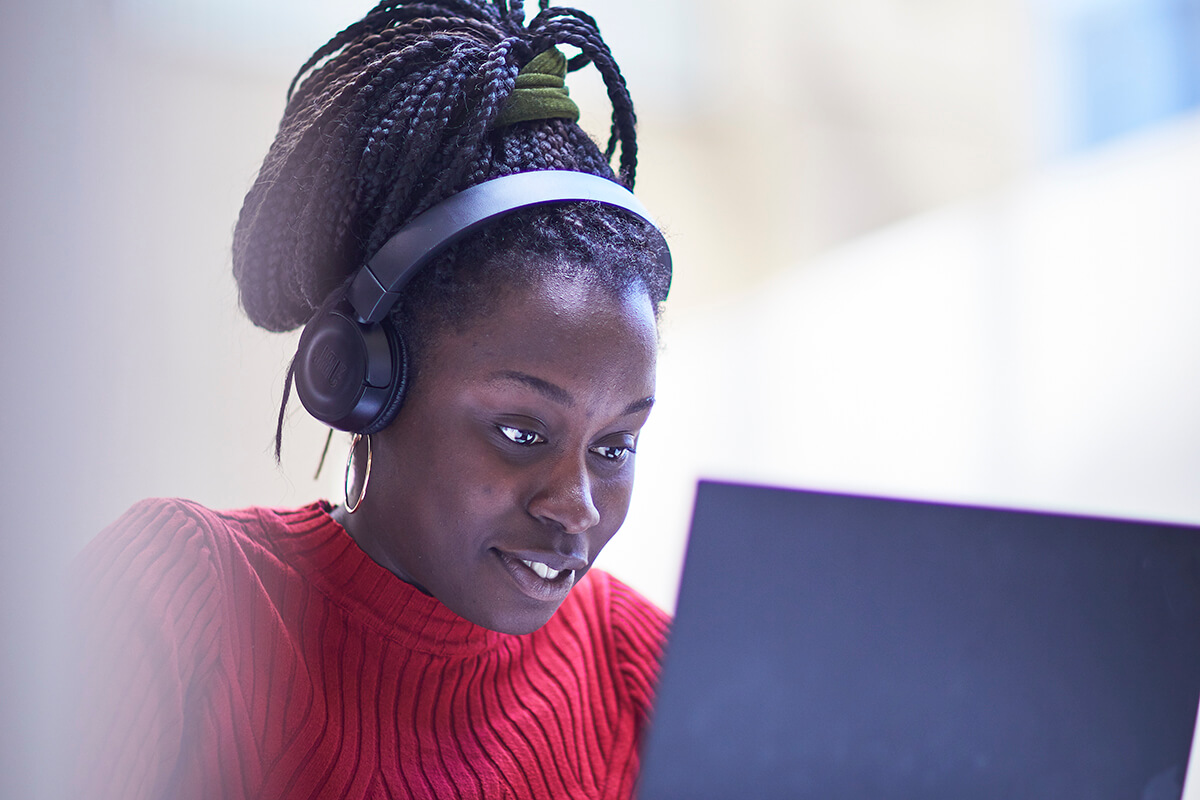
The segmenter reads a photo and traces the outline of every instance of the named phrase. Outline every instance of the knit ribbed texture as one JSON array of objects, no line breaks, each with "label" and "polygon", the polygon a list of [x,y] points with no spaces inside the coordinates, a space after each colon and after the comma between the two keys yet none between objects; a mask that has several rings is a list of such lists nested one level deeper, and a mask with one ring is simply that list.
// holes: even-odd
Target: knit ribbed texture
[{"label": "knit ribbed texture", "polygon": [[97,538],[81,557],[83,698],[79,717],[82,737],[78,796],[92,798],[257,798],[618,798],[632,795],[638,764],[639,735],[649,714],[667,623],[666,615],[629,588],[598,570],[587,574],[548,624],[528,637],[501,634],[470,624],[371,561],[319,503],[293,511],[258,509],[218,513],[181,501],[145,501]]}]

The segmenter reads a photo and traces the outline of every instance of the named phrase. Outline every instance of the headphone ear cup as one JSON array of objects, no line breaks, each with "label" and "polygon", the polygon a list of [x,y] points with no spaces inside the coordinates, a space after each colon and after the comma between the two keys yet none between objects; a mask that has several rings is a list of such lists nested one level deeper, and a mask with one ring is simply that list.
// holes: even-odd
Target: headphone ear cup
[{"label": "headphone ear cup", "polygon": [[408,368],[404,345],[388,319],[376,324],[362,324],[343,302],[331,310],[319,310],[306,325],[301,337],[295,361],[295,386],[302,403],[315,418],[332,427],[349,432],[366,433],[376,432],[389,424],[403,400]]},{"label": "headphone ear cup", "polygon": [[367,435],[379,432],[391,424],[395,419],[404,401],[407,391],[409,372],[409,357],[407,347],[403,338],[395,328],[389,316],[378,325],[386,337],[393,363],[392,374],[394,376],[382,405],[372,421],[357,432]]}]

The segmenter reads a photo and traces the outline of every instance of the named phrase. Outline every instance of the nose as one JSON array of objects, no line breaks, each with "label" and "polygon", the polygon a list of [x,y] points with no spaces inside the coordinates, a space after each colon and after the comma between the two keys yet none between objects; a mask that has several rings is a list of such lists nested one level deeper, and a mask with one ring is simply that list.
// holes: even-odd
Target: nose
[{"label": "nose", "polygon": [[567,533],[579,534],[587,531],[600,522],[600,514],[593,499],[591,482],[584,456],[564,454],[550,464],[543,483],[534,493],[528,505],[528,511],[534,517],[559,527]]}]

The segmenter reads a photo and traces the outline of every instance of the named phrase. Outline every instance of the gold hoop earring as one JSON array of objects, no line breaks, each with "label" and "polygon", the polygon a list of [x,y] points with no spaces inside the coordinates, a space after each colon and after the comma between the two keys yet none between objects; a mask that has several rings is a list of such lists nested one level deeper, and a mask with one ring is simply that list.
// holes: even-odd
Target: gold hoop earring
[{"label": "gold hoop earring", "polygon": [[[360,505],[365,496],[371,472],[372,460],[371,442],[369,434],[365,437],[356,433],[352,439],[350,450],[348,456],[344,481],[345,505],[347,513],[353,514]],[[352,505],[350,501],[351,493],[350,475],[354,462],[354,458],[359,442],[365,438],[367,445],[366,466],[361,489]]]}]

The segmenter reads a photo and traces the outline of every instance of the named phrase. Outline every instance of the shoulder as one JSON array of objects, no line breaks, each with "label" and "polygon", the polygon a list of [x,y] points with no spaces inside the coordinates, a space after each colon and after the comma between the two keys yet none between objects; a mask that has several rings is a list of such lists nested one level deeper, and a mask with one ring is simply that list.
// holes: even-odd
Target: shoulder
[{"label": "shoulder", "polygon": [[638,591],[611,574],[599,569],[591,569],[572,591],[572,597],[582,604],[596,608],[606,609],[616,625],[635,624],[647,624],[664,628],[670,623],[670,616]]},{"label": "shoulder", "polygon": [[106,584],[128,581],[143,574],[164,571],[191,570],[211,561],[211,542],[214,532],[222,528],[214,513],[197,504],[177,499],[147,499],[134,505],[86,545],[77,560],[76,567],[82,581]]},{"label": "shoulder", "polygon": [[144,544],[155,541],[177,543],[194,537],[209,538],[230,533],[225,513],[212,510],[196,502],[175,498],[149,498],[134,504],[120,517],[97,535],[83,550],[85,556],[136,542]]},{"label": "shoulder", "polygon": [[217,552],[228,533],[217,514],[193,502],[173,499],[148,499],[134,505],[86,545],[73,564],[74,580],[71,589],[75,596],[73,606],[90,628],[107,630],[132,626],[143,629],[170,625],[171,620],[190,619],[206,623],[214,612],[212,601],[219,585]]},{"label": "shoulder", "polygon": [[599,570],[591,570],[572,592],[570,599],[559,612],[577,632],[585,631],[604,662],[623,705],[631,711],[634,729],[639,729],[648,717],[653,704],[670,622],[668,615],[636,590],[609,574]]},{"label": "shoulder", "polygon": [[318,504],[291,511],[257,508],[221,512],[188,500],[155,498],[139,501],[86,545],[72,564],[73,580],[69,588],[72,620],[110,657],[122,658],[113,650],[151,648],[181,668],[204,665],[217,650],[225,626],[246,612],[243,604],[253,590],[284,571],[279,554],[292,530],[306,530],[297,520],[321,520],[325,510]]},{"label": "shoulder", "polygon": [[619,666],[638,665],[655,673],[663,651],[670,623],[670,616],[636,590],[610,574],[601,570],[592,569],[572,592],[570,598],[560,611],[569,620],[579,618],[595,630],[599,630],[610,643],[612,656]]},{"label": "shoulder", "polygon": [[[230,587],[251,580],[276,558],[275,553],[290,529],[290,516],[303,513],[254,508],[220,512],[188,500],[158,498],[138,502],[85,546],[73,563],[73,604],[87,617],[177,620],[209,618],[218,613],[219,599]],[[307,510],[310,517],[323,512],[315,504]]]},{"label": "shoulder", "polygon": [[229,511],[214,510],[192,501],[174,498],[154,498],[141,501],[133,506],[86,545],[78,558],[80,568],[85,572],[112,571],[117,567],[124,567],[135,572],[157,563],[162,567],[178,568],[186,564],[199,568],[206,566],[216,568],[239,552],[243,558],[251,551],[258,549],[272,550],[293,531],[302,530],[325,519],[325,509],[319,504],[288,510],[253,507]]}]

